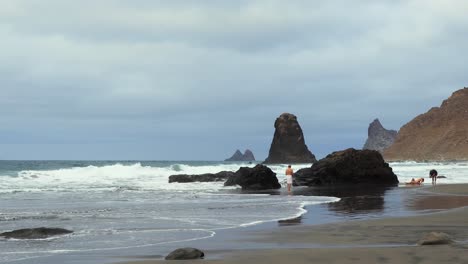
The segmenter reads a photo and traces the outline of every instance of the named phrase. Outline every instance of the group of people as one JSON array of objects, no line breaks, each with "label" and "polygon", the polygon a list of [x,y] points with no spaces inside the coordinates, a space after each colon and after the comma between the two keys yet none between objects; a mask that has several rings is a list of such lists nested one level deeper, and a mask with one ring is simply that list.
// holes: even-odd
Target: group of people
[{"label": "group of people", "polygon": [[[432,180],[432,185],[436,185],[436,184],[438,173],[435,169],[433,169],[429,171],[429,176]],[[424,182],[424,178],[419,178],[415,179],[413,177],[411,181],[406,183],[408,185],[419,185],[423,183]]]}]

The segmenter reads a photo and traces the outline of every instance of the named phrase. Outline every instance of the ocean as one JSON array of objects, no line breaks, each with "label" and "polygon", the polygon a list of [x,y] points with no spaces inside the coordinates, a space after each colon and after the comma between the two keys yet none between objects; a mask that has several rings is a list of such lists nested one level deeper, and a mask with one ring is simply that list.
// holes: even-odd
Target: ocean
[{"label": "ocean", "polygon": [[[176,246],[211,239],[226,230],[234,230],[299,218],[308,211],[313,211],[322,216],[308,223],[321,223],[343,219],[368,218],[409,213],[397,206],[401,193],[397,188],[387,191],[385,206],[378,204],[380,210],[368,210],[359,214],[339,214],[339,197],[329,194],[317,194],[305,191],[301,192],[304,187],[295,187],[293,195],[288,195],[284,188],[271,192],[242,192],[239,187],[224,187],[222,182],[198,183],[168,183],[168,176],[176,174],[191,174],[214,173],[222,171],[236,171],[242,166],[252,167],[256,164],[198,161],[0,161],[0,233],[16,229],[40,227],[58,227],[73,230],[72,234],[39,240],[0,239],[0,263],[61,263],[70,258],[79,259],[78,263],[102,263],[111,256],[125,256],[137,254],[146,254],[149,250],[154,255],[163,255]],[[438,184],[459,183],[468,183],[468,162],[452,162],[430,163],[403,162],[390,164],[402,184],[414,178],[428,177],[429,169],[435,169],[447,178],[438,180]],[[268,165],[276,173],[280,182],[285,182],[286,165]],[[294,170],[307,167],[312,164],[293,165]],[[336,213],[326,213],[320,208],[326,208]]]}]

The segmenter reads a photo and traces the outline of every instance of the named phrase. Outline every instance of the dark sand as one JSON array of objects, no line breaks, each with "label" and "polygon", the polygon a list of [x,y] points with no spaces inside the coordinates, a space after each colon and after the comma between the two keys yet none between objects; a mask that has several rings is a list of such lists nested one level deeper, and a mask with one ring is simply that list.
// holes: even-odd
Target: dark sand
[{"label": "dark sand", "polygon": [[[381,219],[352,221],[319,225],[307,225],[303,224],[265,230],[255,231],[244,239],[246,243],[261,243],[272,245],[263,249],[247,250],[211,251],[207,249],[203,249],[207,255],[214,254],[219,255],[219,259],[196,260],[197,263],[254,263],[258,264],[285,263],[430,263],[468,263],[468,184],[454,184],[424,187],[420,188],[422,195],[418,195],[408,206],[423,210],[428,209],[439,209],[439,212],[409,217],[389,217]],[[417,246],[418,240],[426,234],[433,231],[448,233],[455,242],[451,245],[423,246]],[[146,264],[168,262],[160,259],[125,262],[129,264]],[[191,263],[196,261],[168,261],[171,263]]]}]

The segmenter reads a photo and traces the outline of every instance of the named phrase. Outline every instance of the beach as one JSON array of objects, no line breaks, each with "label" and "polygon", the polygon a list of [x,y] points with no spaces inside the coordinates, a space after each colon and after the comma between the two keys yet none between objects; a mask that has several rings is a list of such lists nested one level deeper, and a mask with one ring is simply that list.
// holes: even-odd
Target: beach
[{"label": "beach", "polygon": [[[39,264],[72,263],[91,264],[137,261],[162,262],[167,254],[178,248],[193,247],[203,250],[207,256],[199,262],[235,262],[259,258],[278,260],[277,254],[281,254],[297,263],[304,260],[291,258],[330,257],[330,261],[344,261],[339,255],[348,256],[347,250],[357,254],[362,250],[396,257],[395,250],[426,251],[426,247],[416,247],[416,242],[426,233],[433,231],[445,232],[458,242],[443,251],[450,255],[460,255],[457,250],[465,247],[467,235],[464,230],[466,216],[461,208],[467,205],[468,164],[464,162],[426,163],[403,162],[391,164],[400,181],[399,186],[375,186],[353,185],[326,187],[294,186],[290,196],[284,186],[277,190],[245,191],[235,186],[225,186],[221,182],[167,183],[170,175],[212,173],[237,170],[242,166],[255,166],[246,164],[200,161],[187,162],[165,161],[0,161],[0,209],[0,232],[29,228],[45,227],[72,230],[71,234],[41,239],[20,240],[0,238],[0,263]],[[404,183],[427,174],[427,168],[435,168],[447,175],[434,189],[429,182],[419,186],[409,186]],[[284,172],[287,165],[270,165],[281,183],[285,180]],[[369,252],[358,258],[371,257]]]},{"label": "beach", "polygon": [[[197,261],[197,263],[367,263],[468,263],[468,184],[443,184],[436,186],[429,186],[419,187],[411,199],[407,200],[405,205],[414,209],[427,210],[431,212],[415,216],[403,217],[386,217],[379,219],[358,220],[317,225],[297,224],[253,231],[239,239],[239,243],[252,244],[257,243],[263,245],[262,248],[237,250],[200,248],[206,255],[206,259]],[[446,233],[453,239],[454,243],[449,245],[418,246],[417,242],[426,234],[433,231]],[[159,256],[153,259],[135,260],[122,262],[128,264],[146,264],[167,262]],[[187,263],[191,261],[170,261],[170,263]]]}]

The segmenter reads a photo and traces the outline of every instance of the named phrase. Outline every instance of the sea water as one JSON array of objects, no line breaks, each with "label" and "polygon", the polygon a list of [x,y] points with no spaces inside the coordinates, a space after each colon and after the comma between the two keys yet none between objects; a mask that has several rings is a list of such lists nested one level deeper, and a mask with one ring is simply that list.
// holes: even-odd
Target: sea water
[{"label": "sea water", "polygon": [[[272,193],[242,193],[238,186],[224,187],[223,182],[193,183],[168,183],[169,176],[176,174],[191,174],[214,173],[222,171],[237,171],[240,166],[254,167],[256,165],[245,163],[149,161],[0,161],[0,232],[23,228],[46,227],[58,227],[73,230],[72,234],[41,240],[14,240],[0,239],[0,263],[48,263],[51,256],[61,256],[62,260],[77,255],[85,256],[116,255],[120,252],[138,252],[137,248],[157,248],[155,254],[161,254],[171,245],[211,238],[222,230],[238,228],[298,217],[305,213],[308,206],[338,202],[339,198],[329,196],[287,195],[285,189]],[[447,177],[438,182],[445,183],[468,183],[468,162],[426,163],[403,162],[390,164],[402,183],[412,178],[427,177],[430,169],[435,169]],[[280,182],[284,182],[286,165],[270,165]],[[294,165],[295,170],[311,166],[311,164]]]}]

